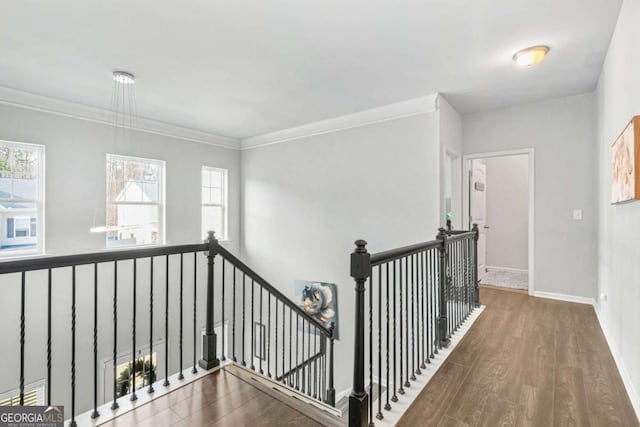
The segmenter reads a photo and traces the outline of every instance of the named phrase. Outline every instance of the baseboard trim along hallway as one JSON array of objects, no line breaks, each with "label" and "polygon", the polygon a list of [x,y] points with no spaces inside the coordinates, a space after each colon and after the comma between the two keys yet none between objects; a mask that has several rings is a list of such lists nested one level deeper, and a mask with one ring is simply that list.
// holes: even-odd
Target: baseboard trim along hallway
[{"label": "baseboard trim along hallway", "polygon": [[593,305],[595,304],[595,298],[577,296],[555,293],[536,291],[534,295],[536,297],[557,300],[561,301],[578,303],[582,304]]}]

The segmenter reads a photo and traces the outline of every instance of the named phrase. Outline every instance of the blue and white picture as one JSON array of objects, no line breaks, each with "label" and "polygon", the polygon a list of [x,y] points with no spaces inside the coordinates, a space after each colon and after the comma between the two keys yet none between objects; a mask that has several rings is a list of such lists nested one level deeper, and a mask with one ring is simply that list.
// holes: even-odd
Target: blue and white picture
[{"label": "blue and white picture", "polygon": [[[337,289],[336,284],[320,282],[296,280],[294,284],[295,297],[295,301],[304,311],[317,320],[327,328],[330,328],[333,322],[335,326],[334,333],[335,340],[339,338],[338,306],[337,297]],[[302,321],[299,326],[299,330],[303,330]]]}]

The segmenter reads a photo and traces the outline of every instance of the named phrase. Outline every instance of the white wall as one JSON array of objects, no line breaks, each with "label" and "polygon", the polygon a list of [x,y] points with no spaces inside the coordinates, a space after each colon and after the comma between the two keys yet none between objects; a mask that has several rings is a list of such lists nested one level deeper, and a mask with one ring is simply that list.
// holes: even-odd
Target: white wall
[{"label": "white wall", "polygon": [[624,380],[637,413],[640,413],[640,363],[640,335],[637,330],[640,323],[640,311],[637,307],[640,296],[640,201],[611,205],[611,157],[610,146],[632,117],[640,114],[640,56],[640,40],[638,29],[640,18],[640,2],[627,0],[623,4],[597,89],[598,109],[598,181],[599,207],[598,272],[598,295],[605,294],[607,299],[597,299],[597,307],[605,334],[617,359]]},{"label": "white wall", "polygon": [[286,294],[292,297],[294,279],[313,280],[336,283],[338,288],[340,327],[340,340],[336,345],[336,390],[340,391],[351,387],[352,376],[354,296],[353,281],[350,277],[350,256],[357,238],[367,239],[369,251],[374,252],[435,238],[439,221],[439,144],[436,134],[437,114],[423,114],[243,151],[243,253],[249,264]]},{"label": "white wall", "polygon": [[[535,290],[581,297],[594,298],[596,291],[596,235],[597,213],[596,195],[593,190],[596,184],[596,158],[594,149],[596,129],[596,103],[594,94],[584,94],[523,105],[505,109],[463,116],[464,153],[471,154],[526,148],[535,148],[535,249]],[[573,209],[583,209],[583,220],[575,222],[572,218]]]},{"label": "white wall", "polygon": [[529,160],[527,155],[516,155],[483,159],[486,166],[486,214],[487,224],[490,228],[486,232],[486,262],[488,267],[510,268],[528,270],[528,236]]},{"label": "white wall", "polygon": [[[239,245],[239,195],[240,155],[238,151],[141,132],[129,132],[130,140],[114,146],[113,128],[102,124],[36,111],[0,105],[0,139],[46,145],[46,254],[52,255],[101,251],[105,248],[105,235],[88,233],[97,214],[97,225],[105,225],[106,154],[111,153],[166,160],[166,244],[193,243],[202,241],[200,216],[201,190],[201,165],[229,169],[229,249],[237,254]],[[70,358],[71,292],[70,269],[60,269],[53,272],[53,403],[66,405],[70,411]],[[46,272],[27,273],[26,383],[46,378]],[[93,301],[93,283],[92,266],[78,268],[77,324],[78,372],[77,411],[89,410],[92,400],[92,360],[88,355],[92,353]],[[0,369],[0,393],[18,387],[20,283],[18,274],[0,277],[0,310],[4,326],[0,338],[12,350],[2,353],[4,369]],[[99,268],[99,365],[111,357],[113,345],[112,331],[113,269],[109,263]],[[119,268],[118,335],[118,352],[130,352],[132,316],[132,262],[122,262]],[[137,340],[140,348],[149,340],[149,260],[140,260],[138,270],[138,297]],[[185,304],[185,365],[190,363],[193,348],[191,323],[193,296],[193,255],[185,255]],[[158,258],[155,267],[154,341],[164,338],[164,259]],[[177,343],[178,257],[171,257],[170,341]],[[198,254],[198,328],[204,325],[205,257]],[[177,372],[178,348],[175,344],[170,347],[170,372]],[[199,355],[199,337],[196,344]]]},{"label": "white wall", "polygon": [[[451,171],[447,171],[445,167],[441,167],[441,174],[440,178],[442,183],[446,183],[445,176],[447,172],[452,172],[451,181],[452,207],[451,212],[453,217],[452,222],[454,229],[463,229],[462,218],[462,163],[463,137],[462,118],[460,114],[452,107],[444,96],[440,95],[438,98],[438,134],[441,146],[442,166],[446,164],[446,154],[447,150],[459,157],[451,163]],[[442,185],[440,197],[441,197],[440,224],[444,226],[445,222],[446,209],[445,200],[445,186]]]}]

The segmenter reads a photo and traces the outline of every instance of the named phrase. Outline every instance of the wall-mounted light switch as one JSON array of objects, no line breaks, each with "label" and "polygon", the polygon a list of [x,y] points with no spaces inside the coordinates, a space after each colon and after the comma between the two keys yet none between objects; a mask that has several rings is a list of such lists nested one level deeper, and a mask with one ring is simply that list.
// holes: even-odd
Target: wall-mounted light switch
[{"label": "wall-mounted light switch", "polygon": [[577,209],[573,210],[573,220],[582,220],[582,210],[580,209]]}]

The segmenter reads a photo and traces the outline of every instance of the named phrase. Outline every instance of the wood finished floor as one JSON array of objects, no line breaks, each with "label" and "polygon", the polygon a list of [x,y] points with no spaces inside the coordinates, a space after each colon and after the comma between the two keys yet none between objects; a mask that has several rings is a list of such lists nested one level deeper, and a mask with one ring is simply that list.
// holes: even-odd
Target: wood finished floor
[{"label": "wood finished floor", "polygon": [[163,427],[174,426],[178,427],[263,426],[295,426],[310,427],[321,426],[321,424],[223,369],[216,372],[146,404],[103,425],[110,427],[146,426],[151,427]]},{"label": "wood finished floor", "polygon": [[493,289],[481,288],[481,302],[487,308],[399,422],[398,426],[604,426],[639,426],[638,422],[595,314],[591,306],[530,297],[522,294]]}]

